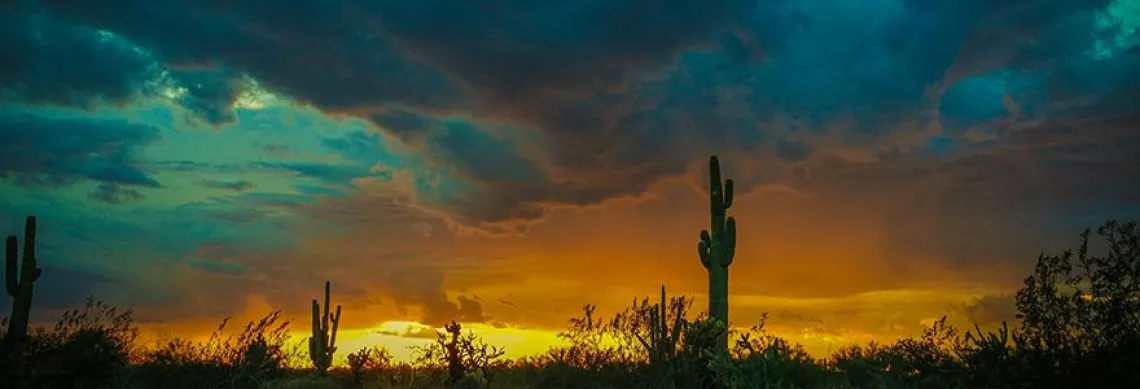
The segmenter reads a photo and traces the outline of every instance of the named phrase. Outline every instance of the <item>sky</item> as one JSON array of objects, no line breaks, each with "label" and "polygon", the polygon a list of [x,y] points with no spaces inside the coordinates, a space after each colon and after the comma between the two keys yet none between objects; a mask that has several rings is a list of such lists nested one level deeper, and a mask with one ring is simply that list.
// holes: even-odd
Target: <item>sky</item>
[{"label": "sky", "polygon": [[278,308],[304,332],[312,300],[331,279],[334,303],[343,304],[342,351],[374,343],[392,348],[424,341],[424,329],[457,319],[517,355],[543,350],[587,302],[610,314],[666,284],[670,294],[693,296],[698,311],[706,304],[707,277],[695,251],[700,229],[708,228],[707,157],[719,155],[725,176],[736,181],[737,257],[730,269],[730,320],[739,327],[753,324],[767,311],[770,329],[820,355],[846,344],[914,334],[942,314],[959,323],[993,324],[1014,319],[1012,296],[1040,253],[1076,246],[1079,230],[1140,213],[1140,0],[756,0],[362,1],[17,0],[0,3],[0,234],[19,234],[26,215],[38,216],[40,267],[33,317],[46,322],[90,296],[132,309],[143,331],[164,336],[206,333],[225,317],[254,318]]}]

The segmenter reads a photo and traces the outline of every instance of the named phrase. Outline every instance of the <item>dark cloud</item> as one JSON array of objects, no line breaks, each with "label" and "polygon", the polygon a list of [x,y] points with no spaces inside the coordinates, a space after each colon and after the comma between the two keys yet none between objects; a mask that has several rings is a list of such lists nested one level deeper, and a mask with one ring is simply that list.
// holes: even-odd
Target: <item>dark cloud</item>
[{"label": "dark cloud", "polygon": [[150,61],[145,54],[138,52],[129,44],[101,36],[94,27],[63,22],[47,14],[35,12],[15,1],[13,7],[0,9],[0,102],[21,101],[37,104],[52,104],[93,109],[101,102],[122,103],[131,98],[152,74],[149,67]]},{"label": "dark cloud", "polygon": [[231,190],[240,192],[252,189],[254,186],[251,182],[244,180],[229,181],[211,180],[200,181],[200,185],[211,188]]},{"label": "dark cloud", "polygon": [[[80,202],[59,200],[53,196],[27,201],[18,197],[0,196],[0,226],[5,226],[0,235],[19,233],[26,214],[38,217],[37,252],[45,274],[37,284],[37,302],[42,297],[54,307],[72,308],[82,305],[82,299],[90,295],[119,307],[136,309],[140,320],[176,321],[182,319],[207,317],[220,318],[241,312],[245,307],[247,296],[262,292],[278,307],[304,313],[309,292],[296,287],[312,281],[309,273],[294,277],[278,277],[268,281],[265,273],[281,265],[281,254],[274,250],[273,261],[250,264],[233,259],[290,246],[295,239],[283,233],[284,219],[269,207],[252,205],[224,197],[174,207],[113,209],[91,208]],[[58,311],[39,311],[46,325],[58,318]]]},{"label": "dark cloud", "polygon": [[245,85],[240,73],[200,64],[164,70],[146,48],[139,48],[132,43],[96,26],[69,23],[43,10],[33,2],[15,2],[10,9],[0,10],[0,94],[0,101],[33,104],[47,104],[93,110],[103,103],[121,105],[136,97],[158,97],[166,89],[180,88],[184,90],[175,101],[211,126],[235,121],[233,106]]},{"label": "dark cloud", "polygon": [[[331,111],[377,110],[392,104],[428,111],[473,107],[464,90],[476,90],[483,102],[505,105],[494,110],[501,116],[513,117],[506,105],[535,100],[547,106],[564,93],[589,95],[600,89],[621,92],[627,75],[670,63],[677,50],[718,36],[739,15],[762,10],[743,0],[710,4],[692,1],[662,8],[649,3],[567,2],[540,5],[514,4],[480,7],[473,13],[462,11],[463,2],[446,2],[407,7],[394,4],[350,3],[333,6],[274,6],[270,13],[255,3],[232,5],[172,2],[159,7],[150,2],[123,1],[95,6],[85,2],[47,1],[47,8],[59,16],[82,24],[110,30],[151,51],[159,61],[174,66],[218,64],[256,79],[262,86]],[[547,108],[535,107],[538,116],[570,118],[581,112],[583,127],[560,126],[572,132],[593,131],[588,111],[539,112]],[[232,94],[206,93],[194,96],[199,106],[220,107],[226,103],[205,104],[200,97],[215,96],[227,101]],[[532,218],[539,215],[527,210],[531,216],[506,214],[478,222],[501,222],[511,218]],[[555,196],[554,201],[591,202],[569,198],[574,194]],[[574,104],[584,109],[600,108],[596,103]],[[638,20],[637,29],[630,31],[629,20]],[[607,124],[601,130],[612,132],[612,124]],[[460,215],[468,219],[482,219],[475,215]],[[138,15],[149,15],[141,24]],[[589,142],[593,146],[611,142]],[[443,141],[455,139],[451,133]],[[641,174],[650,181],[652,174]]]},{"label": "dark cloud", "polygon": [[418,141],[428,132],[435,127],[433,121],[425,118],[422,114],[419,114],[400,109],[392,109],[383,113],[374,115],[370,117],[372,121],[407,143],[413,143]]},{"label": "dark cloud", "polygon": [[[882,152],[876,155],[880,162],[856,165],[836,163],[812,168],[812,182],[804,184],[806,190],[820,194],[823,202],[840,202],[844,198],[866,199],[886,230],[888,251],[899,259],[934,256],[943,258],[954,267],[983,269],[998,263],[1016,263],[1031,267],[1037,251],[1063,249],[1075,231],[1097,225],[1106,217],[1129,218],[1139,217],[1140,184],[1133,177],[1140,176],[1140,134],[1135,131],[1136,114],[1124,112],[1102,117],[1076,117],[1024,123],[1015,128],[993,128],[1004,135],[1002,141],[971,142],[965,137],[955,137],[955,142],[965,143],[955,153],[930,155]],[[1015,283],[1021,278],[1004,280]]]},{"label": "dark cloud", "polygon": [[18,185],[58,186],[72,184],[83,178],[105,184],[92,195],[101,200],[137,197],[120,187],[160,187],[159,182],[139,166],[136,154],[140,148],[159,139],[159,130],[150,126],[131,123],[124,120],[100,120],[58,119],[22,113],[0,115],[0,159],[0,176]]},{"label": "dark cloud", "polygon": [[727,28],[736,16],[756,11],[755,1],[746,0],[702,1],[683,0],[670,3],[668,7],[649,1],[562,0],[537,4],[524,1],[511,1],[480,5],[458,0],[423,3],[413,6],[397,2],[380,2],[364,7],[383,23],[383,29],[410,47],[416,54],[442,66],[495,101],[517,103],[556,94],[594,93],[600,90],[621,90],[632,72],[669,63],[678,50],[693,44],[703,43]]},{"label": "dark cloud", "polygon": [[419,322],[438,327],[451,321],[468,322],[482,322],[486,321],[482,308],[482,303],[476,299],[458,295],[457,302],[452,302],[447,296],[444,281],[444,275],[438,268],[425,267],[402,267],[389,272],[387,280],[390,295],[400,307],[408,305],[419,306],[423,315]]},{"label": "dark cloud", "polygon": [[89,199],[109,204],[118,205],[124,204],[143,199],[143,195],[136,190],[123,188],[121,185],[110,183],[101,183],[96,189],[88,194]]},{"label": "dark cloud", "polygon": [[185,160],[181,160],[177,161],[153,161],[148,164],[152,169],[175,172],[207,171],[214,172],[219,172],[225,170],[224,167],[201,162]]},{"label": "dark cloud", "polygon": [[322,163],[290,162],[266,162],[255,164],[255,167],[266,169],[286,171],[302,176],[317,179],[331,184],[350,185],[353,180],[360,177],[365,177],[371,175],[369,166],[347,165],[328,164]]},{"label": "dark cloud", "polygon": [[385,154],[381,144],[380,136],[378,134],[362,131],[353,131],[345,136],[337,138],[332,138],[326,139],[321,142],[324,147],[354,161],[360,162],[370,167],[373,164],[380,162],[381,158]]},{"label": "dark cloud", "polygon": [[383,329],[379,330],[374,330],[375,333],[383,335],[395,336],[420,339],[428,339],[433,340],[437,339],[440,334],[439,331],[432,327],[420,327],[410,327],[399,331]]},{"label": "dark cloud", "polygon": [[[47,265],[41,262],[39,267],[43,270],[43,274],[35,284],[36,292],[34,298],[36,316],[50,318],[65,310],[81,306],[86,298],[98,294],[100,286],[114,283],[120,280],[82,270],[63,268]],[[0,313],[4,318],[11,311],[12,298],[0,299]]]},{"label": "dark cloud", "polygon": [[210,125],[218,125],[232,122],[236,120],[236,115],[233,111],[234,105],[245,86],[240,74],[224,68],[211,69],[174,70],[170,73],[170,77],[185,88],[185,92],[179,99],[178,103],[197,115],[193,116],[201,118]]},{"label": "dark cloud", "polygon": [[928,8],[927,15],[957,15],[960,19],[959,26],[971,26],[962,22],[977,22],[972,28],[962,31],[962,43],[957,60],[950,72],[963,76],[982,73],[1006,67],[1031,68],[1048,65],[1058,59],[1069,59],[1075,55],[1083,55],[1094,46],[1094,39],[1101,37],[1096,32],[1096,12],[1112,4],[1114,0],[1095,0],[1078,2],[1055,0],[1041,1],[1025,0],[957,2],[944,5],[948,10],[939,10],[937,6],[930,8],[928,2],[917,0],[903,3],[914,9]]},{"label": "dark cloud", "polygon": [[233,209],[231,210],[219,210],[211,212],[206,212],[201,215],[207,219],[214,219],[235,224],[246,224],[262,220],[272,212],[268,210],[250,209]]},{"label": "dark cloud", "polygon": [[[527,225],[548,216],[552,207],[589,205],[646,192],[664,178],[679,176],[712,152],[726,156],[742,189],[785,178],[788,165],[815,164],[827,178],[836,154],[854,149],[880,164],[909,161],[946,176],[972,177],[963,166],[977,148],[1003,162],[1024,151],[985,147],[1011,142],[1053,152],[1041,131],[1021,131],[1024,127],[1061,128],[1051,120],[1106,120],[1137,109],[1136,55],[1100,55],[1108,41],[1120,40],[1101,13],[1111,1],[1019,0],[938,2],[915,0],[852,3],[834,0],[649,2],[645,1],[572,1],[472,3],[467,1],[310,3],[116,0],[109,2],[44,0],[51,18],[70,21],[69,31],[107,30],[142,48],[168,71],[167,77],[188,90],[180,103],[214,125],[232,120],[230,110],[246,76],[262,87],[335,114],[354,114],[371,121],[418,149],[446,179],[415,177],[443,183],[433,186],[417,181],[418,201],[446,213],[455,226],[499,234],[526,231]],[[265,166],[340,184],[368,175],[364,168],[294,163]],[[359,135],[325,144],[360,161],[378,141]],[[1034,165],[1053,173],[1091,168],[1085,161]],[[1055,188],[1059,193],[1092,192],[1088,184]],[[1121,147],[1122,130],[1102,130]],[[1094,150],[1069,148],[1067,152],[1087,156]],[[1122,177],[1119,168],[1102,176]]]},{"label": "dark cloud", "polygon": [[[408,103],[416,106],[442,108],[458,106],[464,102],[463,92],[450,84],[442,73],[417,61],[409,60],[376,25],[370,14],[362,12],[351,4],[252,2],[212,2],[119,0],[97,4],[82,1],[54,0],[44,2],[49,9],[62,17],[116,32],[134,43],[150,49],[159,61],[176,66],[200,66],[220,63],[254,78],[267,88],[323,108],[336,111],[362,109],[392,103]],[[147,15],[145,23],[138,15]]]}]

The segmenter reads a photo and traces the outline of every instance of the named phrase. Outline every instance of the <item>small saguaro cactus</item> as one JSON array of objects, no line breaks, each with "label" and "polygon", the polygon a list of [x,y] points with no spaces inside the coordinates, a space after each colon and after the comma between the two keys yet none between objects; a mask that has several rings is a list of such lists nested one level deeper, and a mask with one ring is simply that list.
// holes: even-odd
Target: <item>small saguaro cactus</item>
[{"label": "small saguaro cactus", "polygon": [[650,364],[670,362],[676,356],[677,348],[685,324],[683,311],[677,310],[670,321],[670,312],[674,311],[673,306],[666,297],[665,286],[661,285],[660,303],[655,305],[650,312],[649,322],[651,328],[649,332],[650,338],[645,345],[649,352]]},{"label": "small saguaro cactus", "polygon": [[0,350],[8,355],[15,355],[21,352],[26,337],[35,281],[40,277],[42,270],[37,265],[35,246],[36,238],[36,218],[30,215],[26,220],[25,225],[23,255],[23,262],[19,263],[17,236],[8,236],[6,240],[5,257],[5,288],[9,296],[13,298],[12,310],[9,319],[7,331]]},{"label": "small saguaro cactus", "polygon": [[[699,255],[702,265],[708,270],[709,280],[709,318],[717,320],[728,325],[728,268],[733,262],[736,246],[736,220],[732,217],[726,217],[727,210],[731,207],[733,200],[733,182],[730,178],[722,183],[719,161],[716,156],[712,156],[709,163],[710,171],[710,203],[711,231],[702,229],[698,246]],[[727,331],[717,344],[718,351],[727,351]]]},{"label": "small saguaro cactus", "polygon": [[312,335],[309,339],[309,355],[318,375],[324,375],[332,364],[333,356],[336,350],[335,346],[337,331],[341,315],[341,305],[336,306],[335,316],[330,317],[330,282],[326,280],[323,313],[322,315],[321,306],[315,298],[312,302]]},{"label": "small saguaro cactus", "polygon": [[451,383],[455,383],[462,379],[465,375],[467,368],[464,363],[461,346],[461,325],[453,320],[450,324],[446,324],[444,328],[450,336],[450,341],[446,343],[445,348],[447,359],[449,379]]}]

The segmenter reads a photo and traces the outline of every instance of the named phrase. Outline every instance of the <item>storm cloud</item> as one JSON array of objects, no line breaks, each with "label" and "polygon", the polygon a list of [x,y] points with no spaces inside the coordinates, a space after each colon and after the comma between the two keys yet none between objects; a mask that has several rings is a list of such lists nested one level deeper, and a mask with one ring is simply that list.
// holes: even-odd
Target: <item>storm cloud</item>
[{"label": "storm cloud", "polygon": [[[453,174],[464,204],[437,202],[462,225],[506,233],[548,216],[551,206],[583,206],[643,193],[662,179],[682,175],[695,159],[715,151],[771,165],[746,179],[748,185],[766,184],[790,165],[847,147],[920,148],[932,143],[961,149],[981,147],[979,137],[1009,137],[1007,128],[1058,114],[1073,120],[1108,117],[1135,109],[1135,102],[1083,107],[1074,100],[1121,98],[1136,87],[1135,56],[1125,52],[1136,36],[1111,14],[1112,1],[967,1],[948,3],[884,0],[851,3],[823,0],[783,1],[682,1],[663,6],[643,1],[510,2],[476,6],[464,1],[307,3],[301,4],[115,0],[109,3],[50,0],[42,2],[43,17],[65,21],[70,31],[107,31],[144,50],[179,83],[192,86],[182,102],[212,123],[226,122],[241,86],[236,75],[252,78],[260,87],[332,113],[356,115],[405,140],[417,133],[430,132],[420,146]],[[89,76],[102,79],[66,93],[87,96],[122,96],[137,68],[118,66]],[[139,61],[133,50],[100,50],[105,62]],[[25,49],[27,61],[48,61],[48,51]],[[910,122],[917,135],[905,138],[901,124]],[[823,138],[822,133],[838,127],[847,135]],[[35,47],[52,42],[24,39],[22,45]],[[54,61],[51,66],[79,65],[82,61]],[[1086,82],[1090,71],[1098,71],[1099,82]],[[501,139],[505,130],[515,139]]]},{"label": "storm cloud", "polygon": [[124,120],[90,121],[65,118],[57,119],[23,113],[0,116],[0,135],[5,141],[0,147],[0,176],[19,185],[33,185],[56,186],[72,184],[80,179],[88,179],[109,185],[98,191],[105,194],[112,192],[120,185],[150,187],[161,186],[158,181],[139,166],[136,156],[138,149],[159,139],[159,130],[153,127],[131,123]]},{"label": "storm cloud", "polygon": [[[188,279],[218,287],[191,293],[189,284],[130,283],[156,295],[151,304],[205,300],[230,294],[262,294],[274,302],[290,300],[319,275],[344,275],[349,265],[377,273],[350,283],[420,309],[421,320],[434,325],[456,318],[484,322],[498,306],[455,293],[449,268],[460,249],[517,259],[527,271],[544,270],[556,250],[628,259],[645,253],[632,242],[659,244],[661,232],[694,234],[702,217],[661,207],[633,210],[652,227],[618,219],[608,210],[593,223],[573,212],[661,200],[684,204],[696,197],[668,185],[701,189],[708,155],[720,155],[727,175],[736,179],[743,204],[740,233],[791,239],[825,252],[797,253],[821,262],[842,255],[882,258],[885,264],[850,263],[851,269],[888,272],[1005,265],[1104,216],[1140,217],[1140,116],[1140,25],[1128,0],[988,0],[934,1],[914,0],[518,1],[339,1],[39,0],[0,7],[0,179],[6,190],[0,206],[15,220],[19,212],[39,212],[75,222],[65,233],[107,255],[131,251],[129,262],[158,275],[194,270]],[[1006,317],[992,296],[960,310],[983,321]],[[387,251],[416,250],[417,266],[398,266],[369,252],[375,244]],[[148,243],[110,242],[89,237],[112,226],[145,237]],[[209,258],[190,258],[206,246],[241,247]],[[873,281],[899,286],[906,282],[866,276],[843,287],[864,288]],[[787,280],[757,286],[808,294]],[[803,276],[795,284],[825,286],[836,282]],[[756,254],[787,254],[765,245]],[[488,236],[510,243],[471,243]],[[804,237],[827,235],[829,246]],[[233,302],[206,311],[241,308]],[[256,281],[230,285],[232,277]],[[510,300],[524,312],[529,302]]]}]

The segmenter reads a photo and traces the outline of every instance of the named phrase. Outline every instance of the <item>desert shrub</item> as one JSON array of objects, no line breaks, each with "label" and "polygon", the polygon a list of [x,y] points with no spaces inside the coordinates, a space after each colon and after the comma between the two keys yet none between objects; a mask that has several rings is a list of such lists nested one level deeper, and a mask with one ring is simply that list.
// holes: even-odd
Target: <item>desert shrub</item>
[{"label": "desert shrub", "polygon": [[826,373],[821,367],[801,346],[792,344],[771,334],[766,330],[767,314],[761,316],[759,323],[744,331],[732,333],[732,346],[729,356],[712,357],[712,369],[722,387],[737,388],[811,388],[818,387],[828,379]]},{"label": "desert shrub", "polygon": [[281,321],[276,310],[259,320],[250,322],[237,334],[226,334],[225,330],[229,319],[224,320],[205,343],[197,343],[177,338],[171,340],[154,349],[143,353],[133,375],[132,383],[145,387],[182,388],[243,388],[256,387],[282,375],[290,359],[296,359],[298,353],[297,348],[287,346],[289,321]]},{"label": "desert shrub", "polygon": [[609,331],[620,346],[614,348],[622,354],[625,360],[636,363],[638,379],[643,387],[669,388],[692,380],[692,360],[686,359],[682,353],[683,337],[689,324],[686,316],[692,304],[692,300],[685,297],[674,297],[666,300],[662,289],[661,302],[650,304],[648,298],[633,301],[631,306],[615,314],[609,322]]},{"label": "desert shrub", "polygon": [[477,386],[484,385],[489,386],[493,380],[495,372],[507,366],[505,361],[500,359],[504,353],[503,349],[483,343],[481,339],[472,332],[463,333],[461,327],[458,323],[453,322],[446,326],[446,333],[439,333],[436,341],[426,346],[413,346],[417,363],[429,369],[447,372],[447,383],[456,387]]},{"label": "desert shrub", "polygon": [[[652,369],[644,365],[649,358],[644,344],[636,339],[648,337],[648,303],[644,300],[639,303],[636,299],[631,307],[608,318],[600,317],[596,314],[596,306],[586,304],[582,309],[582,315],[570,319],[566,330],[559,333],[566,345],[553,348],[544,354],[522,359],[515,364],[516,368],[534,387],[567,388],[632,388],[643,387],[655,383]],[[679,304],[687,305],[682,299]]]},{"label": "desert shrub", "polygon": [[570,319],[567,330],[559,333],[559,337],[566,342],[568,346],[551,350],[547,355],[551,362],[561,363],[576,368],[588,370],[599,370],[604,367],[632,363],[635,358],[630,346],[627,342],[613,341],[613,319],[604,319],[596,316],[596,306],[590,305],[584,305],[582,316]]},{"label": "desert shrub", "polygon": [[381,372],[389,370],[391,366],[391,356],[385,349],[374,347],[367,347],[347,355],[348,367],[353,379],[354,384],[359,388],[364,388],[364,383],[366,379],[371,379],[375,380],[381,377],[374,377]]},{"label": "desert shrub", "polygon": [[735,366],[728,355],[721,355],[714,353],[718,340],[722,336],[729,331],[725,323],[715,320],[709,320],[706,313],[702,312],[693,320],[686,325],[682,341],[681,358],[686,366],[686,375],[682,377],[683,383],[690,387],[707,387],[719,384],[724,385],[730,385],[735,378]]},{"label": "desert shrub", "polygon": [[1008,324],[1004,323],[997,331],[983,332],[976,324],[974,331],[967,331],[956,341],[955,352],[961,365],[963,374],[961,378],[969,387],[1013,388],[1022,387],[1026,383],[1022,378],[1030,375],[1028,360],[1022,350],[1014,347],[1017,335],[1009,329]]},{"label": "desert shrub", "polygon": [[314,376],[310,377],[296,377],[280,379],[268,382],[262,385],[261,388],[268,389],[340,389],[344,387],[332,378],[328,377],[319,377]]},{"label": "desert shrub", "polygon": [[946,324],[946,318],[942,317],[924,330],[920,337],[901,339],[892,344],[885,345],[871,342],[865,346],[856,345],[843,348],[830,357],[829,364],[843,374],[846,382],[857,387],[910,387],[933,388],[954,388],[963,387],[962,375],[964,371],[956,353],[957,347],[961,343],[956,329]]},{"label": "desert shrub", "polygon": [[138,331],[134,324],[131,310],[121,310],[89,297],[84,308],[65,312],[51,329],[35,328],[29,333],[27,345],[22,355],[13,356],[4,364],[5,382],[15,383],[18,387],[37,388],[107,388],[119,385],[128,367]]}]

